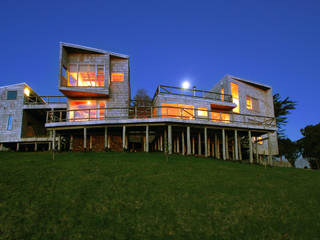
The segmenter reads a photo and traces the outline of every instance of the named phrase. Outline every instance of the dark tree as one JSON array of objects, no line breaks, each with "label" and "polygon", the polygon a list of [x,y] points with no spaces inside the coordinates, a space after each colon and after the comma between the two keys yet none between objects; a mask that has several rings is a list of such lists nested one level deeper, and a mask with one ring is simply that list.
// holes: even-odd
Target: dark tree
[{"label": "dark tree", "polygon": [[308,160],[311,168],[314,169],[320,169],[320,123],[316,124],[318,125],[309,125],[304,128],[300,130],[301,132],[304,137],[299,140],[298,141],[302,155],[302,156]]},{"label": "dark tree", "polygon": [[277,93],[273,95],[274,107],[274,111],[278,129],[278,136],[279,138],[283,138],[284,136],[284,127],[288,121],[288,113],[289,115],[291,111],[295,109],[297,104],[296,102],[289,99],[289,97],[286,97],[286,98],[282,100],[279,94]]},{"label": "dark tree", "polygon": [[288,138],[281,138],[279,139],[278,140],[279,148],[279,152],[282,153],[280,154],[285,156],[285,157],[290,163],[294,168],[295,166],[295,162],[299,156],[300,155],[298,143],[292,141]]},{"label": "dark tree", "polygon": [[138,89],[138,90],[133,100],[134,112],[132,112],[135,118],[148,118],[150,117],[152,113],[151,110],[152,104],[152,100],[147,93],[148,92],[144,89]]}]

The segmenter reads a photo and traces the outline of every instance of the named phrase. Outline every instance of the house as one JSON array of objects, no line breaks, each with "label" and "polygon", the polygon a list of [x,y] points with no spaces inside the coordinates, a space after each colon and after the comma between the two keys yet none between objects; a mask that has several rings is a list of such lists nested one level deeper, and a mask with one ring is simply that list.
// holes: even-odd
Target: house
[{"label": "house", "polygon": [[[227,75],[208,91],[199,90],[195,88],[190,89],[161,85],[157,87],[150,106],[133,105],[130,99],[130,78],[129,57],[125,55],[67,43],[60,43],[59,89],[63,96],[50,98],[38,96],[26,83],[1,87],[1,102],[0,113],[3,120],[0,132],[0,142],[2,147],[9,148],[15,146],[18,151],[20,144],[33,143],[35,151],[38,144],[47,143],[47,149],[58,150],[85,151],[103,151],[107,150],[120,151],[163,151],[169,153],[210,156],[223,159],[242,160],[247,159],[251,162],[262,162],[263,156],[267,156],[271,165],[271,155],[278,155],[278,149],[273,105],[272,88],[266,85]],[[14,94],[10,91],[17,91],[15,100],[11,99]]]}]

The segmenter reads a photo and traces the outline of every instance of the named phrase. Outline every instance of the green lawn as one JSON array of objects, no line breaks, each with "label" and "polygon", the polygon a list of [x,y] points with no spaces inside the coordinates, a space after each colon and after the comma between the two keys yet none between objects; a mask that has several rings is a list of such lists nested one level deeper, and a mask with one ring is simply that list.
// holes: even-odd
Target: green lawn
[{"label": "green lawn", "polygon": [[57,153],[54,162],[49,153],[0,153],[0,239],[160,239],[320,239],[320,172],[300,169],[276,168],[266,168],[259,166],[192,157],[170,156],[167,163],[164,154],[150,153]]}]

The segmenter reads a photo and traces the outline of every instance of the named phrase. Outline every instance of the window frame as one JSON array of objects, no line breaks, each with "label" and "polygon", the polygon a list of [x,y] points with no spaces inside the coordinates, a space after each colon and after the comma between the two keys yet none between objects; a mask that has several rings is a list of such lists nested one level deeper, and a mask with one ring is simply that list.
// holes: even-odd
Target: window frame
[{"label": "window frame", "polygon": [[[112,72],[111,75],[111,82],[124,82],[124,73],[122,72]],[[113,74],[117,75],[115,74],[121,74],[122,76],[122,80],[121,81],[117,81],[113,80]]]},{"label": "window frame", "polygon": [[[17,96],[18,96],[17,90],[7,90],[7,100],[17,100]],[[15,98],[13,98],[9,99],[9,93],[15,93]]]},{"label": "window frame", "polygon": [[[67,76],[67,87],[80,87],[97,88],[104,88],[106,84],[105,83],[106,69],[105,64],[89,63],[69,63],[68,66],[67,70],[66,68]],[[80,66],[94,66],[95,72],[95,77],[94,86],[79,86],[79,74]],[[77,70],[76,86],[69,85],[70,80],[70,67],[71,65],[75,65]],[[101,75],[101,72],[98,72],[98,68],[103,68],[103,86],[97,86],[97,81],[98,75]]]},{"label": "window frame", "polygon": [[8,117],[7,124],[7,131],[11,131],[12,129],[13,121],[13,117],[11,113]]}]

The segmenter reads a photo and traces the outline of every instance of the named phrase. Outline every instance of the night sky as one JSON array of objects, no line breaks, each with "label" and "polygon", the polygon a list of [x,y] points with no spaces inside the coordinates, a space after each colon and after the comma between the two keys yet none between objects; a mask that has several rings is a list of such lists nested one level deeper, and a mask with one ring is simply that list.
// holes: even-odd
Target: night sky
[{"label": "night sky", "polygon": [[145,88],[152,97],[158,84],[181,86],[182,81],[188,80],[199,89],[208,90],[227,73],[232,75],[273,86],[273,93],[277,92],[284,97],[288,96],[298,102],[297,109],[290,115],[286,133],[293,141],[301,137],[299,129],[309,124],[317,124],[320,119],[320,113],[317,101],[320,87],[319,71],[320,65],[320,1],[303,0],[299,1],[243,1],[239,0],[183,1],[132,1],[115,0],[111,1],[12,1],[2,0],[0,8],[0,28],[1,72],[0,85],[26,82],[40,95],[58,95],[58,68],[59,42],[67,42],[130,55],[131,85],[131,94],[134,95],[137,89]]}]

